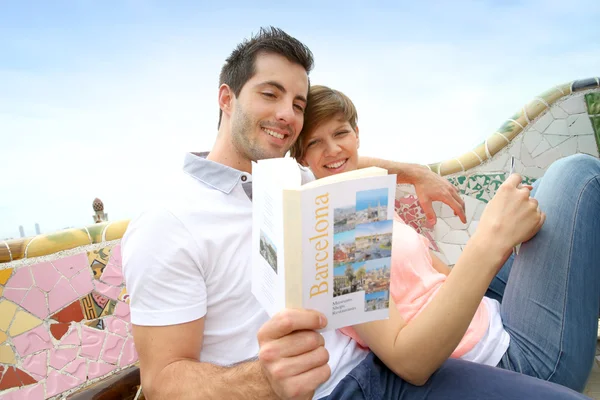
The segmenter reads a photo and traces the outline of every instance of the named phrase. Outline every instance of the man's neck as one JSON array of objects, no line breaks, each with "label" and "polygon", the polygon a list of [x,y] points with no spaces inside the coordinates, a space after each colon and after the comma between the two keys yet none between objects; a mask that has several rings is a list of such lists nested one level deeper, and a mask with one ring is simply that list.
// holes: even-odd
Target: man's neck
[{"label": "man's neck", "polygon": [[207,159],[244,172],[251,173],[252,167],[251,161],[242,156],[231,141],[231,137],[224,132],[219,131],[217,138],[210,153],[206,157]]}]

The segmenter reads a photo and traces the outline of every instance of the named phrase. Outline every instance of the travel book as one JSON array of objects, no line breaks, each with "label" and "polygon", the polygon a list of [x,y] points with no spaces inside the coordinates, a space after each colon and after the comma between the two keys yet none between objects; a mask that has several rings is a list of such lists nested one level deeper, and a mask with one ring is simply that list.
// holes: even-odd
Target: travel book
[{"label": "travel book", "polygon": [[389,317],[389,290],[396,177],[384,169],[373,167],[342,173],[303,184],[300,167],[292,157],[257,161],[252,166],[253,206],[252,293],[271,316],[285,308],[316,309],[328,318],[328,326],[322,330],[330,330]]}]

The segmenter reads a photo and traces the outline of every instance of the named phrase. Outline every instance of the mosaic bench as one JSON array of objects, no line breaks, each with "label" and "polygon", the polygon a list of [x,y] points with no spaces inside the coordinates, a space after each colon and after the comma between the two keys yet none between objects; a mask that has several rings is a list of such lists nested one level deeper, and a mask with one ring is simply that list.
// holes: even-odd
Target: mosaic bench
[{"label": "mosaic bench", "polygon": [[[116,221],[0,243],[0,400],[27,399],[32,400],[54,398],[87,399],[140,398],[139,373],[129,318],[129,303],[121,271],[120,241],[129,221]],[[555,160],[576,153],[587,153],[598,157],[600,145],[600,83],[597,77],[560,85],[535,98],[507,121],[483,143],[460,157],[429,165],[431,170],[447,178],[459,188],[466,202],[467,224],[462,224],[448,207],[435,203],[438,221],[435,227],[428,226],[411,186],[398,185],[395,209],[405,221],[431,240],[432,248],[441,259],[453,265],[473,231],[486,204],[506,177],[510,155],[517,157],[516,169],[529,183],[542,176],[546,168]]]}]

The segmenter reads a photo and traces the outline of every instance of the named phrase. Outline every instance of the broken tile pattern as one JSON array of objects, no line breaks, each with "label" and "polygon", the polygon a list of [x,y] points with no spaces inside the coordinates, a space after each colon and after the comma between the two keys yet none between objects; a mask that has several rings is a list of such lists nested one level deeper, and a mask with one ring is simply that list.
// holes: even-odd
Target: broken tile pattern
[{"label": "broken tile pattern", "polygon": [[3,291],[0,295],[0,379],[0,391],[6,389],[0,397],[46,399],[88,384],[90,380],[100,378],[137,362],[137,355],[131,334],[130,314],[127,294],[121,269],[122,265],[120,244],[106,247],[55,260],[0,271],[0,279]]}]

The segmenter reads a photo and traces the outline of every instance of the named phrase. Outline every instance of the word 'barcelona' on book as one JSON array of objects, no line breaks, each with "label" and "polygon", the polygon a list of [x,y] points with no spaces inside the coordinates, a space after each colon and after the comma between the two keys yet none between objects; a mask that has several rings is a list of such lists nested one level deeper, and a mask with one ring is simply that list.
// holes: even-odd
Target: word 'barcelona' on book
[{"label": "word 'barcelona' on book", "polygon": [[328,252],[329,244],[328,236],[329,230],[329,192],[315,197],[315,205],[321,207],[315,209],[315,226],[316,236],[309,238],[309,242],[317,241],[314,243],[315,253],[315,266],[316,272],[315,279],[316,283],[311,286],[310,291],[310,298],[323,293],[328,293],[328,279],[329,265],[327,261],[329,256]]}]

